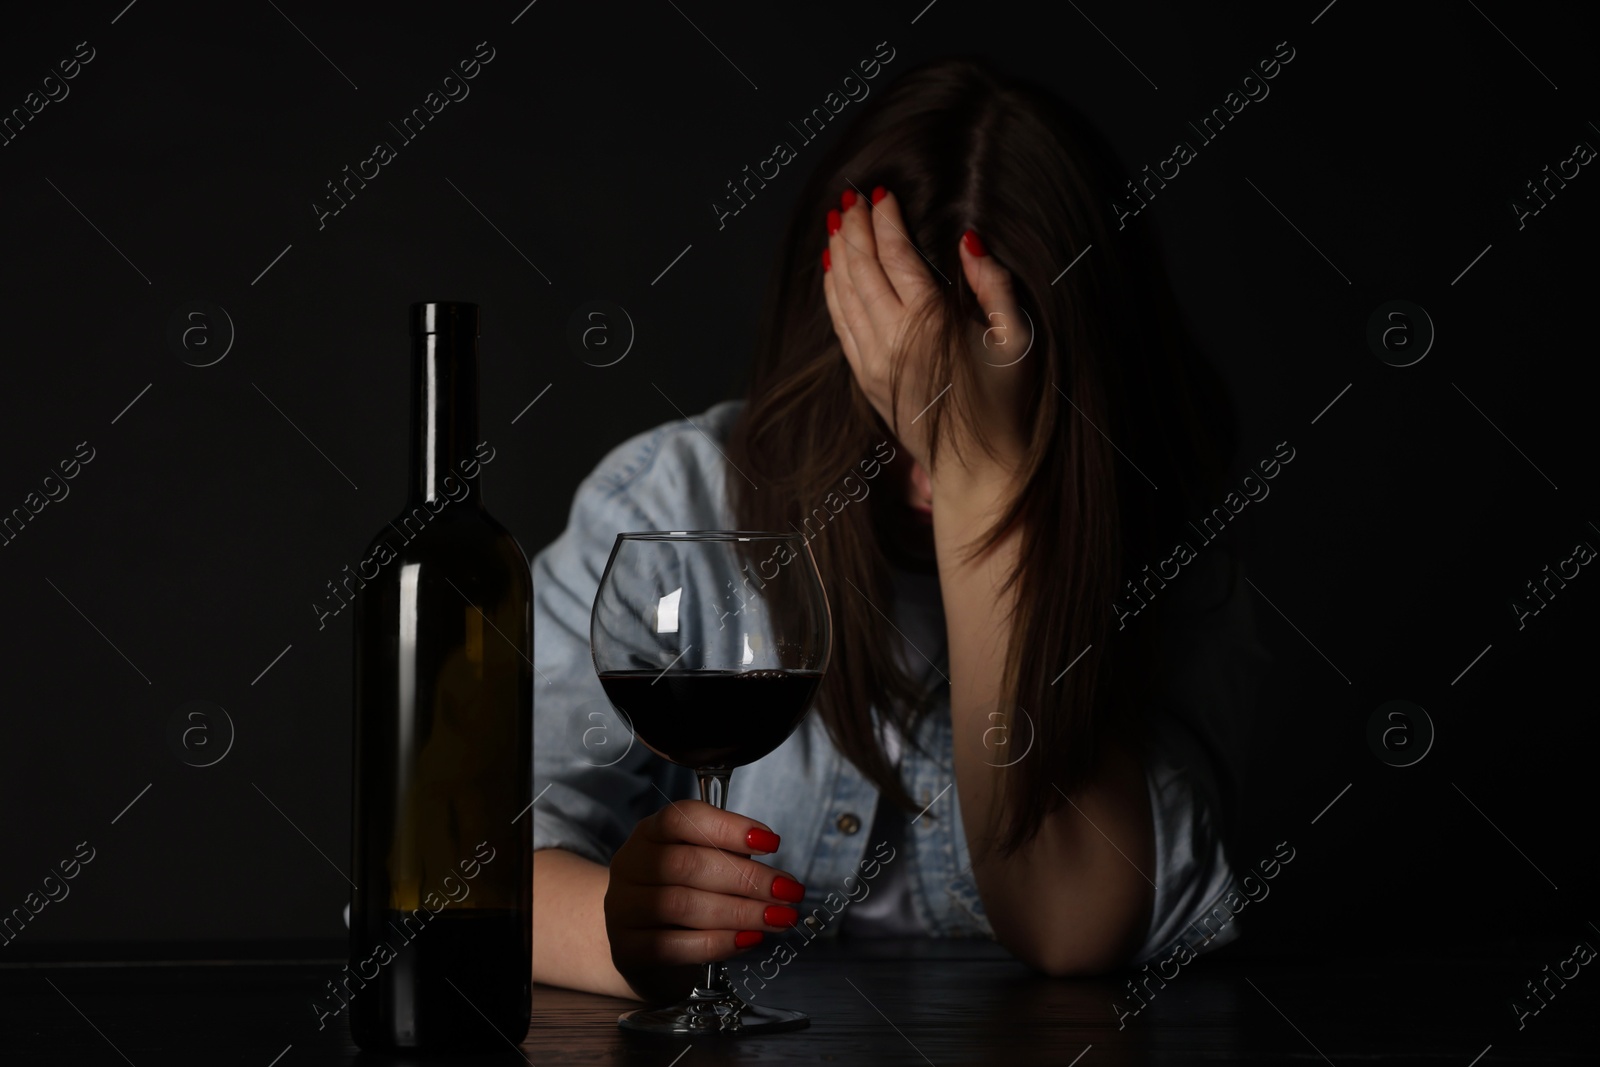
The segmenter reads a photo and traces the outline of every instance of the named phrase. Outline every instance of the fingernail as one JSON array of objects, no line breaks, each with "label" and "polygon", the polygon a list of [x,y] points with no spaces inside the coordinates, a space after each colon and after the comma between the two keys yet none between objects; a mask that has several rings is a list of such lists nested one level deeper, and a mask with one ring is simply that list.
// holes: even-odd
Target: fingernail
[{"label": "fingernail", "polygon": [[831,258],[830,249],[824,248],[822,255],[822,262],[825,273],[831,269]]},{"label": "fingernail", "polygon": [[874,187],[871,193],[871,202],[876,205],[887,195],[884,187],[880,185]]},{"label": "fingernail", "polygon": [[777,899],[797,904],[803,900],[804,890],[801,884],[784,876],[777,876],[772,884],[771,895]]},{"label": "fingernail", "polygon": [[975,257],[985,257],[988,253],[982,241],[974,230],[969,229],[963,235],[962,242],[969,254]]},{"label": "fingernail", "polygon": [[843,210],[848,210],[857,202],[857,196],[854,190],[848,188],[841,194],[841,204]]},{"label": "fingernail", "polygon": [[764,938],[764,933],[756,931],[741,931],[736,933],[735,942],[737,948],[742,949],[752,947],[760,943]]},{"label": "fingernail", "polygon": [[827,231],[830,236],[838,232],[841,226],[841,216],[839,211],[834,209],[830,209],[826,217],[827,225]]},{"label": "fingernail", "polygon": [[776,853],[780,845],[780,836],[770,831],[759,828],[753,828],[747,834],[746,840],[747,846],[755,852],[768,853]]},{"label": "fingernail", "polygon": [[799,920],[799,913],[797,909],[784,905],[772,905],[765,908],[762,920],[769,926],[786,927],[794,926]]}]

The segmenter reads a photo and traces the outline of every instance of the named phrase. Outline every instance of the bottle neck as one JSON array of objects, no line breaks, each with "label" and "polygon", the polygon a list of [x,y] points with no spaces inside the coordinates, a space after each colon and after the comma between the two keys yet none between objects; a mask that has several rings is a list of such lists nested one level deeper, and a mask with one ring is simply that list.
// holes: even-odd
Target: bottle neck
[{"label": "bottle neck", "polygon": [[469,478],[465,472],[477,473],[475,464],[465,462],[473,457],[478,438],[478,373],[476,336],[465,331],[447,331],[413,336],[413,389],[411,494],[413,502],[448,501],[454,506],[468,505],[478,510],[482,506],[478,478]]}]

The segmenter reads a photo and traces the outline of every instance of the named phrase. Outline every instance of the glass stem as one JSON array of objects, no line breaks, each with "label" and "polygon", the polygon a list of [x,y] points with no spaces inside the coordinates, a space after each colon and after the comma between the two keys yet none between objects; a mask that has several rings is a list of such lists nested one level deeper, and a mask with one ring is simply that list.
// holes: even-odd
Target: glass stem
[{"label": "glass stem", "polygon": [[[702,801],[725,811],[731,768],[700,768],[697,773]],[[703,987],[706,992],[721,995],[733,995],[733,989],[724,962],[713,961],[706,964]]]}]

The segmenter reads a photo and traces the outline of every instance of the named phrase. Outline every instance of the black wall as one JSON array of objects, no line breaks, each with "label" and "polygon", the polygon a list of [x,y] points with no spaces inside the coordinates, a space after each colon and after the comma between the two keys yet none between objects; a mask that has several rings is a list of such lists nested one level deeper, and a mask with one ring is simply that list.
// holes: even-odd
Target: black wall
[{"label": "black wall", "polygon": [[[0,911],[10,911],[84,840],[96,857],[8,950],[16,955],[88,943],[341,938],[348,842],[349,612],[319,625],[311,605],[400,505],[406,476],[409,300],[473,299],[483,306],[482,432],[498,453],[483,475],[489,505],[532,554],[560,531],[575,483],[623,437],[738,392],[777,235],[817,144],[720,230],[711,201],[883,40],[896,51],[878,84],[926,57],[970,49],[1056,88],[1107,130],[1132,173],[1169,155],[1172,143],[1284,40],[1295,59],[1150,205],[1185,309],[1234,389],[1242,417],[1239,473],[1287,439],[1297,458],[1229,533],[1249,554],[1263,639],[1276,657],[1256,732],[1239,858],[1250,864],[1287,840],[1297,857],[1246,916],[1251,951],[1462,946],[1537,933],[1577,940],[1593,917],[1594,566],[1519,629],[1510,599],[1583,540],[1600,547],[1594,456],[1593,246],[1600,182],[1591,163],[1521,227],[1510,205],[1524,182],[1599,140],[1592,23],[1583,4],[1216,4],[936,4],[510,3],[472,6],[110,3],[9,17],[0,45],[0,109],[18,107],[84,41],[94,56],[0,153],[1,511],[21,506],[83,441],[94,456],[0,552],[6,728],[0,758]],[[1366,739],[1372,711],[1393,698],[1425,707],[1437,734],[1424,760],[1403,769],[1381,763]],[[1420,364],[1388,366],[1366,342],[1369,316],[1391,299],[1424,307],[1438,336]],[[568,342],[572,316],[593,299],[625,307],[637,339],[621,363],[597,368]],[[224,707],[237,736],[212,767],[187,766],[168,726],[195,699]],[[494,57],[409,145],[391,129],[482,43]],[[382,139],[398,153],[339,214],[319,220],[313,203]],[[211,305],[186,351],[168,336],[193,301]]]}]

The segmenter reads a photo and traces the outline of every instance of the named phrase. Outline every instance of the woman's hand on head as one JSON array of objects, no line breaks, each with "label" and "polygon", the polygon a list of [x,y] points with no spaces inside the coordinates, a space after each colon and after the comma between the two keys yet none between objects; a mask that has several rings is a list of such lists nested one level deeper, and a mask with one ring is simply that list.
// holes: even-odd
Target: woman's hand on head
[{"label": "woman's hand on head", "polygon": [[[932,335],[926,329],[941,285],[955,283],[938,276],[911,241],[895,195],[880,188],[873,191],[874,204],[847,192],[839,211],[828,213],[830,235],[825,256],[824,293],[835,333],[860,388],[914,458],[929,474],[936,491],[992,481],[1013,471],[1027,443],[1022,421],[1028,377],[1023,360],[1033,341],[1029,320],[1017,307],[1010,273],[988,254],[978,235],[970,231],[958,242],[963,273],[990,325],[969,324],[964,356],[974,361],[975,395],[963,397],[996,453],[992,457],[979,448],[971,428],[952,421],[956,449],[942,448],[938,465],[930,464],[925,414],[932,405],[951,400],[945,390],[954,383],[930,379]],[[897,360],[904,359],[897,408],[889,384]]]},{"label": "woman's hand on head", "polygon": [[775,852],[780,839],[761,823],[697,800],[676,801],[640,822],[612,858],[604,904],[605,923],[614,966],[642,996],[668,998],[687,992],[670,988],[688,977],[681,969],[727,958],[757,945],[768,935],[796,925],[803,888],[795,878],[751,859],[749,855]]}]

